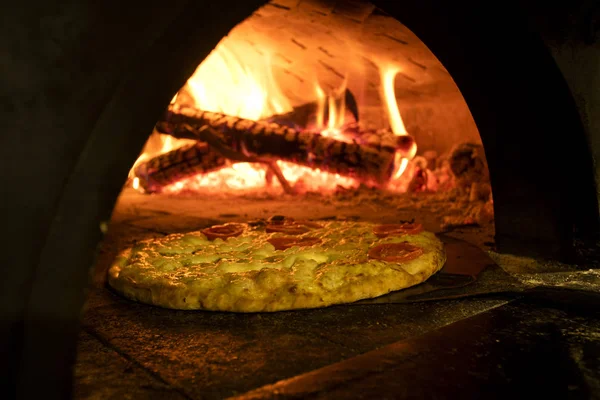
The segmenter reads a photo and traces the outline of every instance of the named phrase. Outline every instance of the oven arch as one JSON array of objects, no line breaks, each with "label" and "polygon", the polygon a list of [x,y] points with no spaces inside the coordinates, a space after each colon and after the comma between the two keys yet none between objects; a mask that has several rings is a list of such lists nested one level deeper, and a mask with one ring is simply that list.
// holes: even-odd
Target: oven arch
[{"label": "oven arch", "polygon": [[[104,20],[85,20],[99,31],[92,37],[88,31],[54,38],[59,48],[68,42],[95,43],[112,26],[114,9],[131,17],[130,27],[119,25],[116,33],[136,39],[113,44],[121,50],[135,42],[137,51],[125,56],[124,69],[115,71],[109,62],[99,67],[100,60],[84,60],[100,71],[98,76],[116,84],[94,93],[99,108],[93,113],[82,112],[83,126],[67,119],[62,125],[46,124],[43,108],[9,99],[6,111],[26,107],[35,123],[21,119],[8,127],[2,146],[17,154],[26,154],[32,143],[44,147],[48,136],[55,135],[58,150],[68,147],[70,154],[47,154],[24,165],[18,157],[2,157],[4,171],[24,170],[16,176],[36,176],[57,188],[54,195],[34,200],[30,182],[15,183],[14,175],[6,176],[3,187],[14,187],[12,204],[19,213],[7,213],[7,230],[17,233],[6,242],[16,253],[29,255],[7,259],[2,304],[7,323],[3,332],[12,353],[2,361],[7,376],[26,390],[44,384],[49,393],[66,394],[70,388],[70,371],[88,267],[101,236],[99,224],[109,216],[124,179],[162,108],[226,32],[265,2],[257,0],[176,1],[156,16],[156,11],[165,5],[157,1],[146,2],[146,9],[111,1],[58,11],[56,16],[77,19],[80,13],[104,15]],[[538,36],[529,30],[525,19],[519,21],[512,7],[492,11],[433,0],[403,1],[372,1],[378,6],[401,21],[425,43],[448,70],[464,96],[479,129],[489,163],[495,203],[497,246],[502,250],[531,250],[553,255],[567,253],[571,247],[573,227],[590,234],[598,232],[598,208],[591,157],[577,110],[562,75]],[[45,82],[54,85],[42,103],[62,102],[64,91],[72,91],[74,97],[85,98],[87,87],[74,87],[67,77]],[[39,9],[24,10],[15,21],[35,29]],[[48,43],[26,42],[44,63],[50,63]],[[73,54],[58,52],[56,59],[70,71]],[[51,78],[15,73],[19,66],[14,65],[15,76],[24,81]],[[54,162],[69,164],[58,173],[46,167]],[[89,103],[75,104],[74,113],[83,110]],[[556,181],[564,183],[564,190],[555,190]],[[13,139],[28,133],[28,142]],[[55,297],[57,288],[63,288],[60,298]],[[566,140],[551,140],[556,134]],[[48,376],[48,370],[59,375]]]}]

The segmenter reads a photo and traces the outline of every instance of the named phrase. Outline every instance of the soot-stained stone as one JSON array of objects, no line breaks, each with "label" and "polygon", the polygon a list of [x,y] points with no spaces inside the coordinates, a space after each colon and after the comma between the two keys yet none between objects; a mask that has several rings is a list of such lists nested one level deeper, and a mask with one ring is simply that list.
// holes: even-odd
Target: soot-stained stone
[{"label": "soot-stained stone", "polygon": [[84,326],[172,385],[183,389],[188,396],[195,398],[222,398],[318,368],[357,354],[329,341],[312,331],[310,324],[304,323],[301,317],[303,313],[243,314],[167,310],[135,303],[110,294],[113,304],[95,308],[85,315]]},{"label": "soot-stained stone", "polygon": [[220,398],[249,390],[338,362],[402,339],[418,335],[504,303],[504,300],[469,300],[400,305],[335,306],[323,309],[257,314],[243,314],[168,310],[136,303],[125,299],[107,289],[95,289],[90,297],[97,306],[89,309],[84,318],[84,326],[175,387],[179,387],[192,397]]},{"label": "soot-stained stone", "polygon": [[73,399],[92,399],[96,398],[109,399],[137,398],[152,399],[185,399],[185,396],[131,361],[118,354],[115,350],[108,347],[86,332],[80,332],[78,344],[78,357],[75,365],[74,376]]},{"label": "soot-stained stone", "polygon": [[272,398],[473,398],[589,398],[598,394],[600,387],[600,347],[598,340],[600,333],[600,315],[579,313],[534,305],[526,302],[514,302],[415,338],[405,340],[301,376],[264,387],[237,397],[241,400]]}]

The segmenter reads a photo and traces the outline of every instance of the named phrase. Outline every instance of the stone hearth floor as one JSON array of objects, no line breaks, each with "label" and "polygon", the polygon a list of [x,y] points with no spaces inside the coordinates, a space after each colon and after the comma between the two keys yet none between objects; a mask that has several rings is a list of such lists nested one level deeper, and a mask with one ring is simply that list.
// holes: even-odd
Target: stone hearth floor
[{"label": "stone hearth floor", "polygon": [[[415,217],[430,230],[440,233],[440,214],[423,208],[391,207],[372,199],[351,204],[322,199],[243,199],[146,196],[126,190],[117,204],[94,269],[84,316],[75,375],[74,398],[159,398],[214,399],[238,396],[245,398],[452,397],[464,392],[468,397],[489,393],[494,384],[503,395],[512,394],[516,383],[538,384],[544,376],[551,377],[542,391],[570,394],[600,393],[599,379],[600,325],[597,309],[570,305],[564,310],[564,302],[538,304],[539,300],[496,296],[407,304],[355,305],[336,306],[323,309],[261,314],[243,314],[168,310],[131,302],[110,291],[105,284],[106,271],[116,253],[139,239],[198,229],[217,223],[281,214],[302,218],[357,217],[366,220],[387,222]],[[486,250],[493,250],[492,226],[459,228],[445,234],[471,242]],[[533,272],[540,265],[510,259],[507,263],[523,272]]]}]

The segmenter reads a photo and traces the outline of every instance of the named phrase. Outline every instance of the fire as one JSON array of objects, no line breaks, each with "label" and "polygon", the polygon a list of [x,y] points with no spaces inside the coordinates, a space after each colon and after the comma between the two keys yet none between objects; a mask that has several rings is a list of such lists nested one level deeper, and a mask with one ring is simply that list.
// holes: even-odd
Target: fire
[{"label": "fire", "polygon": [[387,111],[388,111],[389,119],[392,131],[399,136],[408,134],[399,111],[394,88],[395,86],[395,77],[399,71],[399,67],[390,67],[381,69],[381,79],[383,88],[383,92]]},{"label": "fire", "polygon": [[232,190],[255,189],[264,185],[266,174],[266,168],[248,163],[236,163],[227,168],[205,174],[197,175],[193,177],[179,181],[163,188],[162,193],[177,193],[185,191],[194,191],[205,188],[211,188],[217,190]]},{"label": "fire", "polygon": [[[263,191],[274,190],[280,191],[281,186],[275,178],[268,179],[268,167],[259,164],[245,163],[237,163],[217,171],[188,178],[162,188],[162,193],[171,193],[192,192],[200,190],[221,192],[225,190],[248,191],[255,191],[259,189]],[[279,160],[277,164],[286,178],[290,183],[297,193],[335,188],[339,186],[346,188],[358,187],[359,183],[354,179],[310,168]]]},{"label": "fire", "polygon": [[[399,110],[395,93],[395,78],[400,69],[394,65],[386,68],[381,68],[381,77],[383,93],[388,114],[391,128],[394,134],[398,136],[408,135],[407,131],[401,116]],[[408,158],[403,156],[400,152],[396,152],[395,159],[396,168],[392,176],[390,187],[394,186],[394,181],[398,180],[403,175],[407,168],[410,160],[416,155],[417,148],[415,143],[409,154]]]},{"label": "fire", "polygon": [[344,95],[346,88],[345,81],[342,86],[328,95],[326,95],[323,89],[317,83],[316,88],[318,103],[316,129],[320,131],[322,135],[343,141],[349,142],[353,141],[350,137],[344,134],[343,129],[345,122],[345,116],[346,108]]},{"label": "fire", "polygon": [[[270,66],[270,55],[260,54],[236,41],[223,40],[217,46],[199,66],[183,88],[172,97],[171,104],[180,103],[207,111],[219,112],[248,119],[255,120],[275,114],[291,111],[292,107],[287,99],[275,85]],[[245,168],[236,163],[235,167],[227,168],[213,173],[205,179],[194,179],[194,186],[220,186],[220,181],[227,182],[227,186],[233,189],[240,187],[239,181],[254,186],[250,182],[256,177],[261,167],[249,165]],[[167,135],[153,133],[129,173],[134,189],[140,189],[139,178],[135,177],[134,171],[136,166],[156,155],[167,152],[191,142],[186,140],[179,140]],[[165,189],[170,192],[178,191],[192,184],[179,182]]]},{"label": "fire", "polygon": [[220,112],[230,115],[255,120],[273,115],[291,111],[291,105],[275,83],[272,74],[270,58],[268,54],[259,54],[250,47],[241,45],[236,42],[221,42],[199,66],[187,83],[196,108],[206,111]]},{"label": "fire", "polygon": [[[263,51],[259,52],[242,40],[225,38],[198,67],[181,90],[172,98],[171,103],[208,111],[218,112],[251,120],[259,120],[292,111],[293,107],[276,83],[272,73],[270,53]],[[184,179],[163,188],[162,192],[173,193],[211,189],[226,190],[280,189],[281,185],[265,165],[256,163],[233,163],[220,170]],[[341,86],[327,92],[317,83],[315,87],[317,106],[315,126],[310,127],[329,137],[342,141],[352,142],[353,138],[345,133],[346,113],[345,95],[347,83],[345,79]],[[297,192],[335,190],[339,185],[346,188],[359,187],[359,182],[355,179],[278,160],[277,164],[285,178]],[[155,156],[194,142],[187,140],[181,140],[154,132],[130,171],[131,184],[134,189],[141,190],[140,178],[135,176],[134,169],[141,163]],[[408,135],[399,112],[394,91],[394,83],[398,68],[391,66],[381,69],[382,94],[389,116],[390,126],[396,136]],[[403,175],[416,152],[416,144],[406,159],[406,153],[396,152],[392,181],[388,188],[397,191],[399,178]]]}]

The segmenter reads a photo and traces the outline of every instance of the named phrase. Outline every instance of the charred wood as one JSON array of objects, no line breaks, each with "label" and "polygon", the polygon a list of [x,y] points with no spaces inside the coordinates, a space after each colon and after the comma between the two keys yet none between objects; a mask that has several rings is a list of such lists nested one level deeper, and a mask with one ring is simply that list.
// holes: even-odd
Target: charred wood
[{"label": "charred wood", "polygon": [[345,124],[341,129],[345,135],[351,138],[358,143],[365,145],[376,147],[393,147],[400,151],[408,157],[406,158],[413,158],[417,151],[417,147],[413,137],[409,135],[396,135],[389,129],[368,130],[362,129],[358,123]]},{"label": "charred wood", "polygon": [[[207,126],[228,135],[233,135],[238,132],[251,129],[257,131],[266,130],[265,135],[278,134],[289,134],[293,132],[311,135],[321,134],[317,131],[292,128],[286,125],[268,121],[255,121],[226,115],[222,113],[203,111],[188,107],[184,107],[174,104],[169,106],[168,110],[164,118],[158,122],[157,127],[163,126],[167,128],[166,124],[176,125],[181,124],[188,124],[193,126],[197,129]],[[412,158],[416,152],[416,144],[413,137],[409,135],[398,136],[389,130],[361,130],[357,123],[344,125],[344,132],[349,141],[354,142],[383,151],[399,151],[408,158]],[[191,135],[181,132],[181,138],[198,139],[197,135]],[[164,133],[177,137],[177,135],[165,131]]]},{"label": "charred wood", "polygon": [[181,180],[198,174],[211,172],[227,166],[227,159],[210,147],[207,143],[197,142],[197,143],[181,147],[154,157],[135,166],[134,171],[135,176],[139,179],[140,186],[148,193],[159,192],[166,186]]},{"label": "charred wood", "polygon": [[[357,178],[364,182],[378,185],[387,183],[393,171],[395,154],[399,147],[377,143],[363,145],[356,142],[345,142],[316,133],[296,130],[283,125],[261,121],[253,121],[221,114],[171,106],[164,119],[156,124],[157,131],[179,138],[202,140],[207,142],[218,151],[226,148],[237,154],[243,154],[248,157],[256,157],[263,161],[280,159],[315,169],[318,168],[324,171]],[[400,137],[402,141],[412,141],[411,137]]]},{"label": "charred wood", "polygon": [[134,169],[134,175],[139,179],[139,183],[146,193],[152,193],[161,192],[164,187],[184,179],[218,170],[232,163],[240,161],[257,162],[265,164],[269,175],[277,178],[286,193],[294,194],[293,190],[276,163],[252,158],[242,157],[226,158],[221,152],[216,151],[203,141],[195,144],[183,146],[159,155],[138,164]]}]

